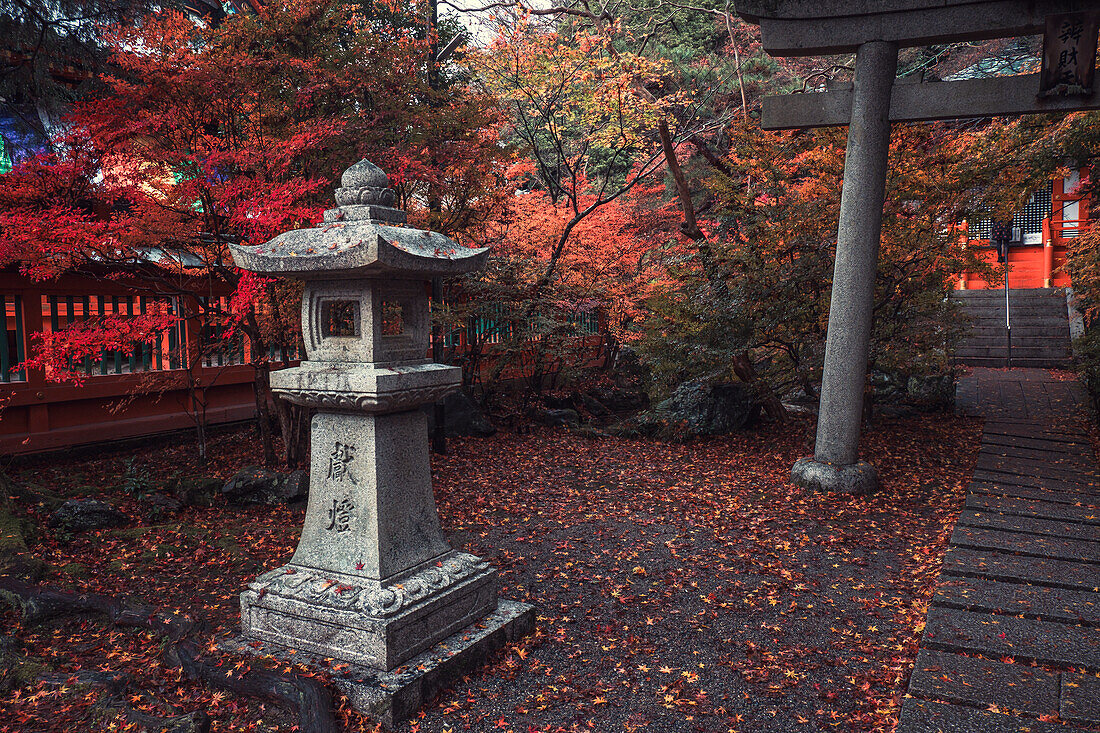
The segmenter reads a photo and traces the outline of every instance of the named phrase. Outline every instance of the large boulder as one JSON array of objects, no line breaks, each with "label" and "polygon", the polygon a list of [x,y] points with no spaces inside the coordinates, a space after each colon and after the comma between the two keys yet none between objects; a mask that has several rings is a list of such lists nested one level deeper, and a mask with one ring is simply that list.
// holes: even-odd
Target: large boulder
[{"label": "large boulder", "polygon": [[649,368],[642,360],[639,354],[632,348],[628,346],[620,346],[615,356],[612,366],[613,374],[620,387],[638,388],[651,382],[651,373]]},{"label": "large boulder", "polygon": [[929,376],[910,376],[906,383],[906,392],[911,403],[921,409],[929,411],[947,411],[953,407],[955,395],[955,381],[952,375],[933,375]]},{"label": "large boulder", "polygon": [[[467,389],[460,389],[446,395],[443,400],[445,415],[445,431],[448,436],[463,436],[486,437],[494,435],[497,430],[484,414],[477,402]],[[425,406],[429,421],[429,431],[434,430],[434,405],[429,404]]]},{"label": "large boulder", "polygon": [[231,504],[240,505],[262,504],[269,505],[284,504],[304,499],[308,496],[309,480],[308,472],[300,470],[287,473],[282,473],[259,466],[250,466],[238,471],[222,488],[222,492]]},{"label": "large boulder", "polygon": [[[611,412],[620,414],[638,411],[649,407],[649,398],[645,391],[638,389],[630,389],[617,386],[604,386],[591,389],[583,396]],[[586,401],[586,407],[591,410]]]},{"label": "large boulder", "polygon": [[290,503],[302,501],[308,499],[310,481],[309,472],[305,470],[296,470],[285,473],[281,473],[274,486],[274,495],[283,503]]},{"label": "large boulder", "polygon": [[683,422],[689,433],[702,436],[727,434],[745,427],[756,414],[758,407],[750,388],[739,382],[728,382],[710,383],[703,379],[681,384],[671,397],[658,404],[656,410],[658,416],[667,421]]},{"label": "large boulder", "polygon": [[51,527],[72,533],[119,527],[130,523],[129,517],[108,503],[96,499],[86,498],[66,501],[63,505],[50,515],[48,522]]},{"label": "large boulder", "polygon": [[581,421],[579,413],[575,410],[566,408],[564,409],[546,409],[535,412],[533,416],[538,423],[548,426],[564,426],[579,425]]},{"label": "large boulder", "polygon": [[153,493],[144,497],[145,504],[148,506],[151,513],[157,516],[173,514],[181,511],[184,505],[182,501],[174,496],[163,493]]},{"label": "large boulder", "polygon": [[206,507],[211,505],[222,489],[223,483],[216,478],[204,477],[190,477],[171,482],[165,487],[185,506],[195,506]]},{"label": "large boulder", "polygon": [[[31,554],[27,546],[27,538],[34,525],[28,520],[17,518],[13,513],[14,508],[11,499],[13,487],[5,475],[0,471],[0,576],[9,576],[32,581],[39,579],[47,569],[46,563]],[[3,674],[0,670],[0,692],[2,692]],[[3,637],[0,637],[0,657],[2,657],[2,643]]]}]

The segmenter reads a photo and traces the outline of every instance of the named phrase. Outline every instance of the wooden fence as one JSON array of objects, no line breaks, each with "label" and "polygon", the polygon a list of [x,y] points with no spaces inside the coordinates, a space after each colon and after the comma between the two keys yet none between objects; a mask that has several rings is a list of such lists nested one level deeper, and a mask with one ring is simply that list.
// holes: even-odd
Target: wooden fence
[{"label": "wooden fence", "polygon": [[[25,359],[37,333],[56,331],[71,323],[97,317],[137,315],[162,305],[172,313],[185,316],[186,303],[149,294],[149,285],[135,278],[92,278],[69,275],[38,284],[10,269],[0,271],[0,311],[4,315],[5,332],[0,340],[0,454],[19,454],[148,435],[191,427],[201,402],[205,402],[206,419],[210,424],[247,419],[255,414],[253,371],[246,363],[245,342],[215,352],[204,348],[204,341],[220,334],[204,333],[198,319],[184,317],[155,343],[139,345],[130,353],[105,349],[70,367],[85,377],[82,385],[52,381],[42,370],[17,371],[13,368]],[[227,298],[227,292],[210,292],[209,298]],[[202,387],[197,401],[192,385]]]},{"label": "wooden fence", "polygon": [[[23,454],[155,434],[192,427],[202,403],[208,425],[255,417],[254,372],[247,362],[248,346],[243,335],[227,342],[217,326],[206,325],[195,314],[206,308],[225,310],[229,291],[212,291],[199,302],[183,303],[171,297],[159,297],[138,276],[93,278],[70,275],[36,284],[12,269],[0,270],[0,309],[6,329],[0,341],[0,455]],[[137,316],[161,307],[179,317],[177,324],[152,343],[135,344],[133,349],[116,351],[105,348],[68,367],[83,377],[82,385],[60,382],[41,370],[15,370],[34,348],[35,334],[53,332],[91,318]],[[476,349],[481,353],[475,367],[483,373],[491,370],[499,355],[499,345],[515,338],[517,325],[499,305],[462,327],[443,334],[445,359],[463,361],[462,356]],[[574,334],[576,356],[587,366],[599,364],[605,322],[595,311],[574,314],[566,320]],[[531,365],[520,359],[500,377],[510,380],[526,379]],[[270,353],[274,367],[295,363],[298,354]]]}]

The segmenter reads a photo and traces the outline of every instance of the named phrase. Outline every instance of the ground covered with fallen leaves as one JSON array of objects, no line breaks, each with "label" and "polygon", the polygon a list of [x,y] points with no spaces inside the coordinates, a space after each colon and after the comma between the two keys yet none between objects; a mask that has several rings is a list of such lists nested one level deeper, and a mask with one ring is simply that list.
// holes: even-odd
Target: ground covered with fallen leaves
[{"label": "ground covered with fallen leaves", "polygon": [[[879,469],[884,488],[869,499],[804,492],[786,481],[793,461],[807,453],[813,426],[803,419],[719,439],[681,443],[579,437],[563,428],[451,441],[450,455],[433,457],[433,477],[442,522],[454,546],[483,556],[500,570],[504,596],[534,604],[539,612],[535,634],[495,655],[487,668],[456,683],[403,731],[892,731],[946,543],[962,504],[980,439],[980,422],[944,414],[877,420],[864,438],[863,455]],[[207,640],[233,632],[239,623],[238,593],[254,575],[284,563],[293,551],[305,507],[234,508],[223,503],[160,517],[119,483],[127,462],[155,483],[190,474],[226,477],[260,457],[252,433],[243,429],[218,436],[210,465],[198,467],[185,441],[82,458],[57,458],[7,468],[16,484],[67,496],[103,497],[136,518],[134,526],[64,538],[50,533],[42,507],[16,505],[43,528],[34,551],[54,568],[46,582],[54,586],[124,596],[184,611],[208,624]],[[0,731],[135,730],[117,710],[99,705],[102,689],[80,683],[76,672],[94,670],[128,675],[126,706],[163,715],[206,709],[216,731],[291,731],[295,720],[287,712],[190,682],[160,660],[161,641],[147,632],[114,627],[90,615],[27,628],[10,609],[0,619],[26,674],[0,706]],[[373,729],[343,704],[341,716],[350,731]],[[224,658],[229,671],[264,662]]]}]

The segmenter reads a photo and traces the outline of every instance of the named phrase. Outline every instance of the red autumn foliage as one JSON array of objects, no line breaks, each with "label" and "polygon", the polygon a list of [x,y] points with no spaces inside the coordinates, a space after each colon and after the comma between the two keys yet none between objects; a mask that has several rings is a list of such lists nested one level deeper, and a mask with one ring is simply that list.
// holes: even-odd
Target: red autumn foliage
[{"label": "red autumn foliage", "polygon": [[[139,271],[156,297],[178,301],[178,312],[221,338],[210,350],[229,349],[242,334],[250,345],[246,361],[256,369],[257,410],[264,416],[271,398],[267,386],[270,346],[291,353],[299,340],[294,289],[249,276],[236,269],[227,249],[231,242],[259,244],[281,232],[318,221],[342,169],[366,156],[390,170],[402,204],[410,208],[413,220],[456,234],[476,225],[498,206],[497,162],[506,156],[495,137],[499,118],[492,101],[454,81],[447,90],[430,87],[422,62],[429,47],[416,6],[395,2],[372,9],[376,16],[332,0],[294,0],[206,27],[181,13],[160,12],[139,25],[114,28],[108,35],[113,44],[112,75],[101,78],[103,90],[75,106],[52,152],[0,178],[0,267],[15,264],[28,276],[40,279],[66,272],[113,278]],[[152,341],[168,323],[164,318],[86,319],[68,335],[62,330],[44,335],[29,366],[45,367],[51,379],[71,378],[70,361],[81,356],[87,342]],[[274,461],[269,434],[264,433],[268,462]],[[209,294],[236,291],[228,303]]]}]

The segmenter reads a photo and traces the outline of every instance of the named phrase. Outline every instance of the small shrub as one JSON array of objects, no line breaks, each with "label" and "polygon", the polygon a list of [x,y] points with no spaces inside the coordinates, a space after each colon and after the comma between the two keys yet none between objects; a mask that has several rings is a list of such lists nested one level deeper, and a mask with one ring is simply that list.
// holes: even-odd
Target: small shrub
[{"label": "small shrub", "polygon": [[154,490],[154,484],[148,467],[138,463],[136,457],[124,461],[124,471],[120,485],[121,491],[138,498],[144,498]]}]

